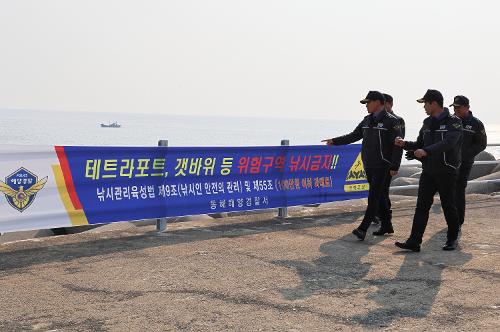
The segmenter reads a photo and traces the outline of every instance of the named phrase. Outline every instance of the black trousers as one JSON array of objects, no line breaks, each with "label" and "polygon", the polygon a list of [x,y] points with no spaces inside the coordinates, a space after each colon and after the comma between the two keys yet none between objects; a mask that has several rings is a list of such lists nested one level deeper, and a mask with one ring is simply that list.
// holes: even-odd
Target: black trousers
[{"label": "black trousers", "polygon": [[430,174],[423,172],[420,178],[417,202],[410,238],[409,237],[408,242],[421,245],[423,235],[427,226],[429,215],[429,211],[433,203],[434,195],[439,192],[442,207],[448,227],[447,236],[447,240],[456,240],[458,236],[459,223],[455,197],[458,174],[452,173]]},{"label": "black trousers", "polygon": [[464,223],[465,211],[466,202],[465,201],[465,190],[467,186],[467,182],[472,168],[472,164],[467,163],[463,163],[460,167],[458,177],[456,189],[456,203],[460,227]]},{"label": "black trousers", "polygon": [[[381,198],[379,206],[379,211],[383,209],[386,205],[388,207],[389,215],[389,225],[392,225],[392,208],[391,210],[392,204],[390,198],[389,191],[392,179],[392,177],[389,172],[386,180],[384,184],[384,194]],[[381,220],[383,219],[380,215],[380,213],[377,213],[377,217]]]},{"label": "black trousers", "polygon": [[381,227],[392,227],[390,209],[389,191],[387,181],[390,185],[390,179],[389,168],[367,168],[365,169],[369,185],[368,206],[367,206],[363,220],[358,228],[362,230],[367,231],[371,223],[377,214],[380,217],[381,221]]}]

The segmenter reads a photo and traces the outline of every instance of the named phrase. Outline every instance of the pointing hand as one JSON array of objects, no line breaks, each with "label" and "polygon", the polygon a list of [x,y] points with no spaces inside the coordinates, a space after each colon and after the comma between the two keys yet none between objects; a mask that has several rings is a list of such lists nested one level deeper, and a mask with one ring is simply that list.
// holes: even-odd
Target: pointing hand
[{"label": "pointing hand", "polygon": [[327,146],[328,145],[334,145],[333,142],[333,140],[331,139],[324,139],[326,140],[322,140],[321,142],[325,142]]}]

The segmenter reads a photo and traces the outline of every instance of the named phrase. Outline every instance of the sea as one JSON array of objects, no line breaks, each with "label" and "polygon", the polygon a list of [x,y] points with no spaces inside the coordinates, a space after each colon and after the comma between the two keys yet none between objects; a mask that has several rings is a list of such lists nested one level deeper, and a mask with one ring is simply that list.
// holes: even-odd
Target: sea
[{"label": "sea", "polygon": [[[106,113],[18,110],[9,110],[1,109],[0,114],[0,145],[35,145],[120,146],[156,146],[159,140],[164,139],[169,141],[169,146],[196,147],[216,146],[220,147],[233,146],[279,146],[282,139],[288,139],[291,145],[320,145],[322,140],[351,132],[357,124],[356,120],[273,118],[243,117],[199,116],[156,114]],[[485,124],[489,143],[500,143],[500,124]],[[416,139],[421,123],[407,123],[407,138]],[[101,128],[100,123],[108,124],[115,121],[121,124],[121,128]],[[500,147],[488,147],[487,150],[500,160]]]}]

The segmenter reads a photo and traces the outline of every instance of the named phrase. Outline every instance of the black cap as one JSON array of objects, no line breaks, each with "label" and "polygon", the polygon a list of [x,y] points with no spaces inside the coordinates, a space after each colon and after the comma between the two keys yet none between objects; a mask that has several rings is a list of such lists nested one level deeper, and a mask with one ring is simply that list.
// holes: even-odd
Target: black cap
[{"label": "black cap", "polygon": [[435,101],[439,103],[438,104],[442,105],[444,99],[441,93],[437,90],[428,89],[424,96],[420,99],[417,100],[418,103],[431,102]]},{"label": "black cap", "polygon": [[455,96],[454,99],[453,103],[450,106],[450,107],[455,106],[453,107],[466,106],[470,106],[469,103],[469,99],[466,97],[462,95],[457,95],[459,96]]},{"label": "black cap", "polygon": [[393,97],[391,95],[387,94],[384,93],[383,95],[386,102],[393,103]]},{"label": "black cap", "polygon": [[370,101],[373,101],[378,100],[383,104],[385,101],[384,96],[381,92],[377,91],[369,91],[365,99],[361,100],[360,103],[365,104],[366,104]]}]

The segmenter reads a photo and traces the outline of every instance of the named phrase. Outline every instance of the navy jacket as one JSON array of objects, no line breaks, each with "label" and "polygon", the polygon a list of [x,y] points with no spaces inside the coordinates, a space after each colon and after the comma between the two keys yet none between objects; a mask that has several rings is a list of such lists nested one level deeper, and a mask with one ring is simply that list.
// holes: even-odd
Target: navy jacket
[{"label": "navy jacket", "polygon": [[463,133],[462,156],[462,163],[467,164],[471,164],[474,162],[474,158],[477,154],[485,149],[487,144],[487,138],[484,126],[480,120],[473,116],[472,112],[470,112],[467,118],[462,119]]},{"label": "navy jacket", "polygon": [[375,118],[372,114],[367,115],[350,134],[334,138],[332,140],[333,145],[344,145],[352,143],[362,139],[362,159],[365,168],[389,168],[395,171],[399,170],[402,154],[402,149],[394,146],[395,138],[403,135],[401,131],[399,120],[393,115],[384,110]]},{"label": "navy jacket", "polygon": [[445,108],[442,115],[439,119],[429,116],[423,121],[423,125],[419,132],[418,138],[416,142],[409,141],[405,141],[404,150],[413,150],[422,149],[426,151],[428,155],[421,159],[424,172],[432,174],[447,173],[458,173],[462,158],[461,148],[462,144],[462,123],[459,117],[451,114],[447,108]]},{"label": "navy jacket", "polygon": [[404,119],[400,116],[397,115],[393,112],[394,113],[390,113],[397,118],[399,122],[402,135],[401,138],[404,138],[405,136],[405,123]]}]

